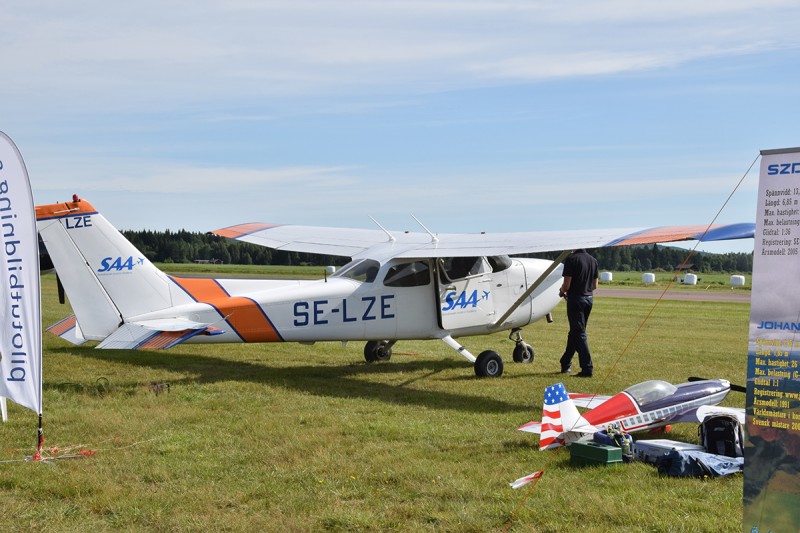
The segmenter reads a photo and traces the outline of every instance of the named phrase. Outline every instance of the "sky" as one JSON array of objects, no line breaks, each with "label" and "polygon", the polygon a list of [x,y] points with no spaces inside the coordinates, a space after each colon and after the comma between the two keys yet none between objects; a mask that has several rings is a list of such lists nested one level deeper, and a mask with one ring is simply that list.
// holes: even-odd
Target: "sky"
[{"label": "sky", "polygon": [[[428,0],[340,1],[336,0],[75,2],[5,0],[0,16],[0,128],[14,140],[25,159],[37,205],[67,200],[75,193],[89,201],[119,229],[206,231],[247,222],[375,228],[370,216],[390,230],[421,230],[412,214],[433,232],[522,231],[630,227],[755,221],[759,150],[800,146],[800,31],[800,2],[756,0],[643,2],[639,0],[600,1]],[[700,245],[711,251],[753,251],[752,238],[720,246]]]}]

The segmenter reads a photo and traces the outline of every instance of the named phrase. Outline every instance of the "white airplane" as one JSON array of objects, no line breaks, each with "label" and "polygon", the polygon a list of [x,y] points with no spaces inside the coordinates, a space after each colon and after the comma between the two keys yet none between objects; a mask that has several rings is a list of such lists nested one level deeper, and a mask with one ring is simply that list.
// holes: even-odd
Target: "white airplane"
[{"label": "white airplane", "polygon": [[513,361],[532,362],[535,350],[521,339],[521,327],[546,317],[559,302],[562,262],[568,251],[555,261],[508,257],[515,254],[694,239],[717,240],[754,237],[754,223],[711,227],[693,226],[636,229],[486,234],[434,234],[430,232],[390,232],[383,228],[371,230],[287,225],[245,224],[214,231],[217,235],[283,250],[350,257],[352,261],[330,277],[318,280],[220,279],[179,277],[163,274],[88,202],[75,196],[71,202],[37,206],[37,228],[75,313],[47,330],[71,342],[99,341],[98,349],[166,349],[180,343],[217,342],[268,342],[367,341],[363,354],[368,362],[388,360],[396,340],[440,339],[470,361],[479,377],[500,377],[504,361],[491,349],[474,356],[455,338],[508,330],[515,343]]}]

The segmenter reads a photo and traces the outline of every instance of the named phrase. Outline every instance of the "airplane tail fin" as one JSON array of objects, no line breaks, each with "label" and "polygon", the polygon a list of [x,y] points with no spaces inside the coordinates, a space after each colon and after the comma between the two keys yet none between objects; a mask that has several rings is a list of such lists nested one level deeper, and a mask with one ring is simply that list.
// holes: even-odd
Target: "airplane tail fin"
[{"label": "airplane tail fin", "polygon": [[563,383],[559,383],[545,388],[544,395],[544,402],[541,423],[533,422],[521,426],[518,430],[536,433],[540,434],[540,450],[550,449],[568,445],[584,435],[593,433],[598,430],[582,416],[569,396]]},{"label": "airplane tail fin", "polygon": [[159,270],[88,202],[74,197],[72,202],[36,206],[37,227],[78,320],[69,324],[76,326],[67,338],[76,344],[84,340],[103,340],[119,329],[128,318],[167,308],[183,301],[185,297],[175,290],[167,275]]}]

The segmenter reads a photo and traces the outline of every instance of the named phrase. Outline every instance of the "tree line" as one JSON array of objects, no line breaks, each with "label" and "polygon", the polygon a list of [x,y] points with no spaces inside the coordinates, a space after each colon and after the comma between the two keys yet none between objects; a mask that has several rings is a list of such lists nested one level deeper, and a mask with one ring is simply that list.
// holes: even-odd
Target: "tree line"
[{"label": "tree line", "polygon": [[[220,262],[227,264],[258,265],[330,265],[341,266],[349,260],[344,257],[277,250],[220,237],[216,235],[183,230],[175,231],[130,230],[122,232],[133,244],[153,262],[172,263],[190,263],[198,261]],[[602,269],[613,271],[646,271],[655,270],[674,271],[685,262],[684,270],[692,270],[697,272],[752,273],[753,253],[735,253],[716,254],[695,252],[687,259],[689,250],[653,244],[649,245],[599,248],[592,251]],[[558,256],[557,252],[530,255],[535,257],[554,259]]]}]

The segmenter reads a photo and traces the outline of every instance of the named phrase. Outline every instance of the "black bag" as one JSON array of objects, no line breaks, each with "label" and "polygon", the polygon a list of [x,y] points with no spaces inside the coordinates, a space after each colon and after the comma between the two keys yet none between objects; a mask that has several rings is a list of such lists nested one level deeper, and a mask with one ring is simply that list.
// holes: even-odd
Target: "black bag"
[{"label": "black bag", "polygon": [[698,428],[700,442],[704,449],[709,453],[731,457],[743,457],[743,432],[742,427],[738,419],[734,415],[721,414],[716,415],[711,415],[705,418]]}]

